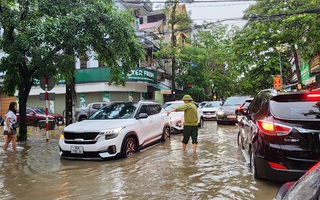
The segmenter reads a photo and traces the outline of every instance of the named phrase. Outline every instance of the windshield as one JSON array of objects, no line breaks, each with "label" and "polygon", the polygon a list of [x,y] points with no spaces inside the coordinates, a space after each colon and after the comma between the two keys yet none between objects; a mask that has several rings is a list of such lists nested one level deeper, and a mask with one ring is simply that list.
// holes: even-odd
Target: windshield
[{"label": "windshield", "polygon": [[137,102],[127,102],[125,103],[113,103],[103,107],[96,111],[93,115],[89,117],[89,120],[102,119],[129,119],[134,117],[135,112],[137,108]]},{"label": "windshield", "polygon": [[222,106],[221,105],[221,101],[217,101],[213,102],[209,102],[205,104],[204,108],[214,108]]},{"label": "windshield", "polygon": [[165,103],[163,106],[164,110],[168,111],[176,108],[184,104],[184,102],[176,102],[172,103]]},{"label": "windshield", "polygon": [[249,98],[247,97],[230,97],[224,102],[223,106],[236,106],[240,105],[247,99]]}]

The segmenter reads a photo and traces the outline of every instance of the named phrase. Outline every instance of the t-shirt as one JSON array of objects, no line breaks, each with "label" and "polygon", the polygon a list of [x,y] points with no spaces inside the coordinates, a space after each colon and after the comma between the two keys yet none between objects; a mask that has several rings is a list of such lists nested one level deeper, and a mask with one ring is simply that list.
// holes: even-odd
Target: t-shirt
[{"label": "t-shirt", "polygon": [[191,102],[187,103],[186,103],[176,108],[177,111],[184,111],[184,125],[189,126],[196,126],[198,125],[198,121],[197,108],[195,104]]},{"label": "t-shirt", "polygon": [[4,122],[4,130],[7,131],[8,129],[6,121],[7,118],[10,118],[10,126],[13,126],[11,125],[17,122],[17,117],[11,110],[7,112],[9,113],[6,114],[6,118]]}]

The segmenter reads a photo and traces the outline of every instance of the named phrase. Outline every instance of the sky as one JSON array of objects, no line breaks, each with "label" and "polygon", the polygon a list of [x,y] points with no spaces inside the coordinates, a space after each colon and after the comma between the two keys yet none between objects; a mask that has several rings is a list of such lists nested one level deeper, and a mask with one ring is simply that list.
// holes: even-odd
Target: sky
[{"label": "sky", "polygon": [[[240,27],[244,25],[245,21],[241,19],[243,15],[243,11],[251,5],[255,3],[255,1],[244,0],[240,1],[232,0],[230,3],[230,0],[222,1],[224,0],[217,1],[215,0],[194,0],[194,3],[186,4],[187,10],[191,12],[191,17],[195,24],[201,24],[206,21],[207,22],[211,22],[222,21],[222,24],[235,25]],[[153,3],[153,8],[158,10],[159,3],[163,0],[150,0],[157,3]],[[197,1],[202,1],[198,3]]]}]

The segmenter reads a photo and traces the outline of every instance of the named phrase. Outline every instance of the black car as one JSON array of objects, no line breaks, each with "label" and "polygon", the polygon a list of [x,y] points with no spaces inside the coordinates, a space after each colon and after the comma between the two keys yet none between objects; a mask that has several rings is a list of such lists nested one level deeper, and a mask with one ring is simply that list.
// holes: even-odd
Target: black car
[{"label": "black car", "polygon": [[222,106],[220,106],[216,112],[216,116],[217,124],[223,124],[227,123],[230,124],[234,124],[238,122],[238,120],[235,112],[238,107],[242,105],[245,101],[247,99],[251,97],[249,96],[231,96],[233,97],[228,97],[225,102],[223,102]]},{"label": "black car", "polygon": [[239,124],[238,145],[249,155],[251,168],[256,179],[267,179],[275,181],[290,181],[299,179],[304,173],[320,159],[320,92],[301,92],[277,94],[276,92],[261,92],[253,99],[246,112],[241,111],[244,117]]},{"label": "black car", "polygon": [[316,165],[309,169],[299,180],[287,182],[281,186],[276,196],[275,200],[289,200],[296,199],[315,200],[320,199],[320,160]]}]

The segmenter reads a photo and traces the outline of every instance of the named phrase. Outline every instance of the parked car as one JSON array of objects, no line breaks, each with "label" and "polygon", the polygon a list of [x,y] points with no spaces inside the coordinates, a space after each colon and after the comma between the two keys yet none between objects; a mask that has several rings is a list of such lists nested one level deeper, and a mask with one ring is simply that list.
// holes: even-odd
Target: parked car
[{"label": "parked car", "polygon": [[[41,112],[38,111],[33,109],[34,108],[26,108],[26,121],[27,125],[29,125],[39,127],[42,120],[46,120],[46,115]],[[55,120],[54,116],[48,115],[48,120],[52,121],[56,121]],[[17,120],[19,124],[20,115],[18,110],[17,112]]]},{"label": "parked car", "polygon": [[289,181],[296,180],[301,177],[304,173],[320,159],[320,92],[288,92],[284,93],[270,92],[261,92],[253,99],[246,112],[241,111],[244,116],[239,125],[238,144],[248,155],[250,159],[250,164],[255,179],[268,179],[274,181]]},{"label": "parked car", "polygon": [[59,142],[60,154],[61,158],[78,159],[104,159],[114,157],[125,157],[133,155],[136,152],[159,142],[169,139],[170,135],[170,130],[169,117],[159,103],[148,101],[141,101],[137,102],[113,102],[101,108],[92,115],[86,120],[69,125],[64,128],[61,134]]},{"label": "parked car", "polygon": [[210,101],[203,101],[199,104],[200,108],[203,108],[206,104],[206,103]]},{"label": "parked car", "polygon": [[319,200],[320,198],[320,160],[318,163],[311,168],[300,178],[296,181],[291,181],[286,183],[281,186],[275,198],[275,200],[290,200],[294,199],[315,200]]},{"label": "parked car", "polygon": [[208,101],[201,109],[203,113],[204,119],[204,120],[209,119],[207,120],[212,119],[216,119],[216,112],[221,105],[222,103],[222,101]]},{"label": "parked car", "polygon": [[244,103],[246,99],[250,98],[250,96],[231,96],[233,97],[228,97],[224,103],[218,109],[216,113],[217,124],[224,124],[222,123],[234,124],[238,122],[238,120],[235,111],[238,107]]},{"label": "parked car", "polygon": [[76,108],[75,110],[76,116],[76,120],[79,121],[85,120],[89,118],[92,114],[102,107],[107,105],[110,103],[108,102],[92,102],[94,103],[90,103],[84,108]]},{"label": "parked car", "polygon": [[[54,118],[55,124],[59,125],[63,125],[65,122],[65,121],[64,117],[60,114],[51,112],[52,111],[48,110],[48,115],[53,116]],[[35,112],[43,114],[46,114],[46,109],[42,107],[34,107],[36,108],[32,108]]]},{"label": "parked car", "polygon": [[[184,111],[180,111],[176,112],[172,112],[169,114],[171,127],[171,132],[174,133],[182,132],[183,131],[184,123]],[[177,101],[173,101],[167,102],[163,105],[164,110],[167,111],[171,110],[180,106],[184,104],[184,101],[178,100]],[[198,127],[203,127],[204,120],[203,113],[199,105],[200,104],[194,103],[197,107],[198,117]]]}]

